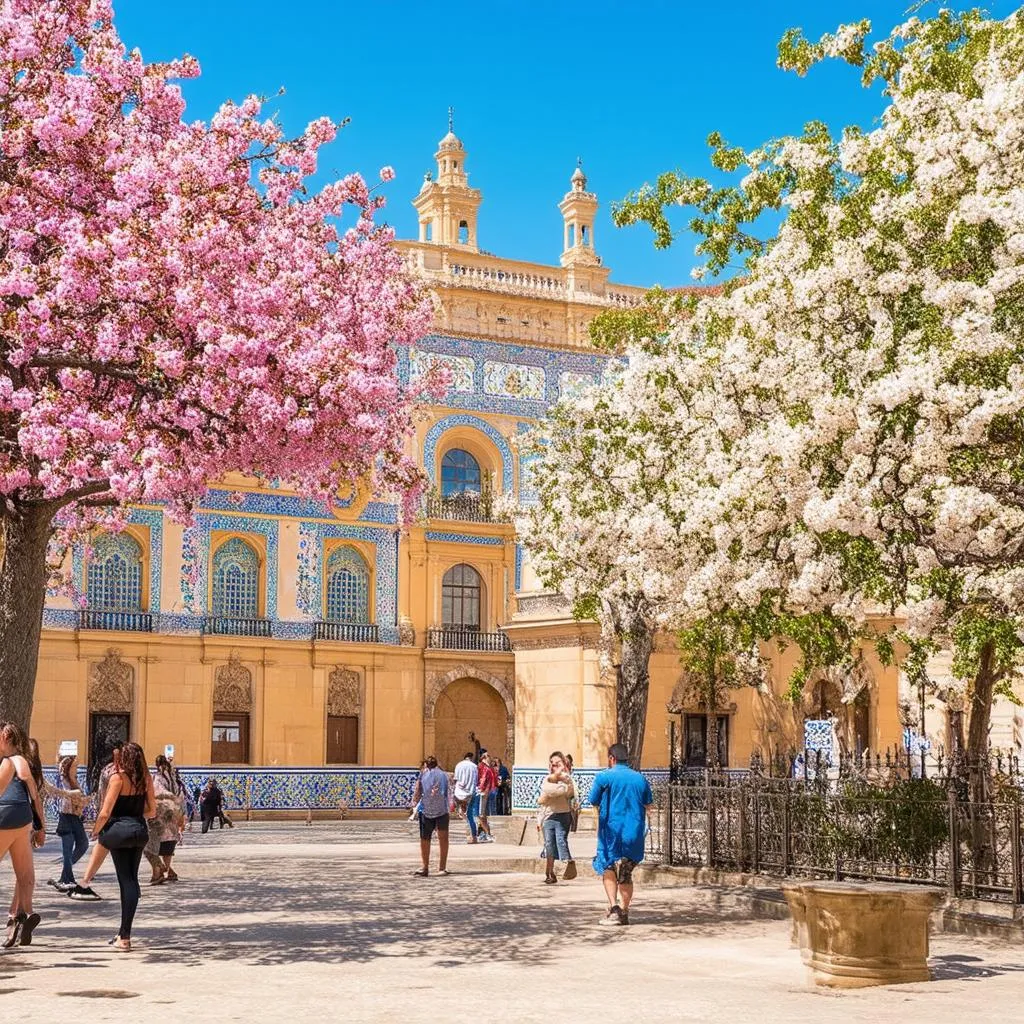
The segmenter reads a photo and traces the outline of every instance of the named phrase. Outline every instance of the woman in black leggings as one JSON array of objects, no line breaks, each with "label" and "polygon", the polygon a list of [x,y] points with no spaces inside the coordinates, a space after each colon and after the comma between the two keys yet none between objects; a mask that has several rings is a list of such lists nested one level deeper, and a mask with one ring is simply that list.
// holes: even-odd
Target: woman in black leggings
[{"label": "woman in black leggings", "polygon": [[93,834],[101,845],[109,850],[115,869],[120,892],[121,924],[118,935],[109,942],[121,951],[131,951],[131,929],[141,892],[138,877],[139,867],[148,838],[147,819],[155,816],[155,800],[153,783],[142,748],[136,743],[130,742],[122,746],[119,765],[109,782],[102,807],[94,825]]}]

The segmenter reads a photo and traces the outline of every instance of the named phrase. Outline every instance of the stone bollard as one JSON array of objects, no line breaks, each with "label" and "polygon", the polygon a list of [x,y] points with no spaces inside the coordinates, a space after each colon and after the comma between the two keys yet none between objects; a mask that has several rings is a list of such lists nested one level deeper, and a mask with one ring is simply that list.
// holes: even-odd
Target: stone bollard
[{"label": "stone bollard", "polygon": [[839,988],[853,988],[931,980],[928,965],[930,913],[946,898],[942,891],[924,886],[881,883],[827,882],[801,882],[782,886],[793,917],[792,939],[810,970],[815,985]]}]

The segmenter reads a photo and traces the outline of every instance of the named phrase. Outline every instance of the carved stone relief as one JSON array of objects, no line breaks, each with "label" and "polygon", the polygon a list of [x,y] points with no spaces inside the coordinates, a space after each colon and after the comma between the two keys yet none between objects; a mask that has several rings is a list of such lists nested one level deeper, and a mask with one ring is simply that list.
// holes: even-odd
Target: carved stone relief
[{"label": "carved stone relief", "polygon": [[361,679],[359,673],[355,670],[337,666],[331,672],[329,678],[327,707],[329,716],[359,716],[361,709]]},{"label": "carved stone relief", "polygon": [[95,712],[120,713],[132,713],[134,701],[134,671],[132,666],[121,660],[120,651],[110,648],[102,661],[92,664],[90,668],[87,696],[89,710]]},{"label": "carved stone relief", "polygon": [[241,662],[237,653],[232,652],[227,664],[219,667],[216,672],[213,703],[215,712],[226,712],[247,713],[251,712],[253,703],[252,682],[252,674]]}]

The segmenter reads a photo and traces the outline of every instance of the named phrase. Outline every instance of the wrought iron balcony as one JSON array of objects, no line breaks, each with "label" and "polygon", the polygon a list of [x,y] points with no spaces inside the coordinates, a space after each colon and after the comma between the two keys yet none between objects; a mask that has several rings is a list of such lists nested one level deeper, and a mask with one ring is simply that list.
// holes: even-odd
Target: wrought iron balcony
[{"label": "wrought iron balcony", "polygon": [[257,637],[271,637],[271,623],[269,619],[263,618],[236,618],[216,616],[206,616],[203,621],[202,633],[209,635],[233,635]]},{"label": "wrought iron balcony", "polygon": [[428,647],[440,649],[478,651],[483,652],[507,652],[512,650],[508,636],[501,631],[487,633],[456,627],[431,627],[428,632]]},{"label": "wrought iron balcony", "polygon": [[314,625],[314,640],[342,641],[356,643],[379,643],[379,630],[377,625],[366,623],[353,623],[334,621],[316,621]]},{"label": "wrought iron balcony", "polygon": [[506,518],[496,513],[492,495],[486,492],[481,495],[470,493],[442,497],[432,496],[427,499],[427,515],[429,519],[452,521],[491,523],[505,522]]},{"label": "wrought iron balcony", "polygon": [[78,629],[111,630],[147,632],[152,632],[152,614],[139,611],[125,611],[90,609],[79,610],[78,619]]}]

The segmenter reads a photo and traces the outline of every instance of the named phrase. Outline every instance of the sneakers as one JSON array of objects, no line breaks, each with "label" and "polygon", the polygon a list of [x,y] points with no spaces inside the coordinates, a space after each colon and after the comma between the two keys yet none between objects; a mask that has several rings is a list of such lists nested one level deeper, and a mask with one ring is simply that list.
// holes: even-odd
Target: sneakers
[{"label": "sneakers", "polygon": [[610,908],[606,914],[599,923],[603,926],[620,926],[628,924],[628,916],[623,914],[621,908],[616,905]]},{"label": "sneakers", "polygon": [[77,887],[76,882],[62,882],[59,881],[52,883],[54,888],[61,894],[67,895]]},{"label": "sneakers", "polygon": [[68,893],[70,899],[78,901],[99,901],[103,898],[90,887],[76,884]]},{"label": "sneakers", "polygon": [[569,860],[563,875],[563,880],[566,881],[572,880],[576,878],[578,874],[576,864],[574,860]]}]

